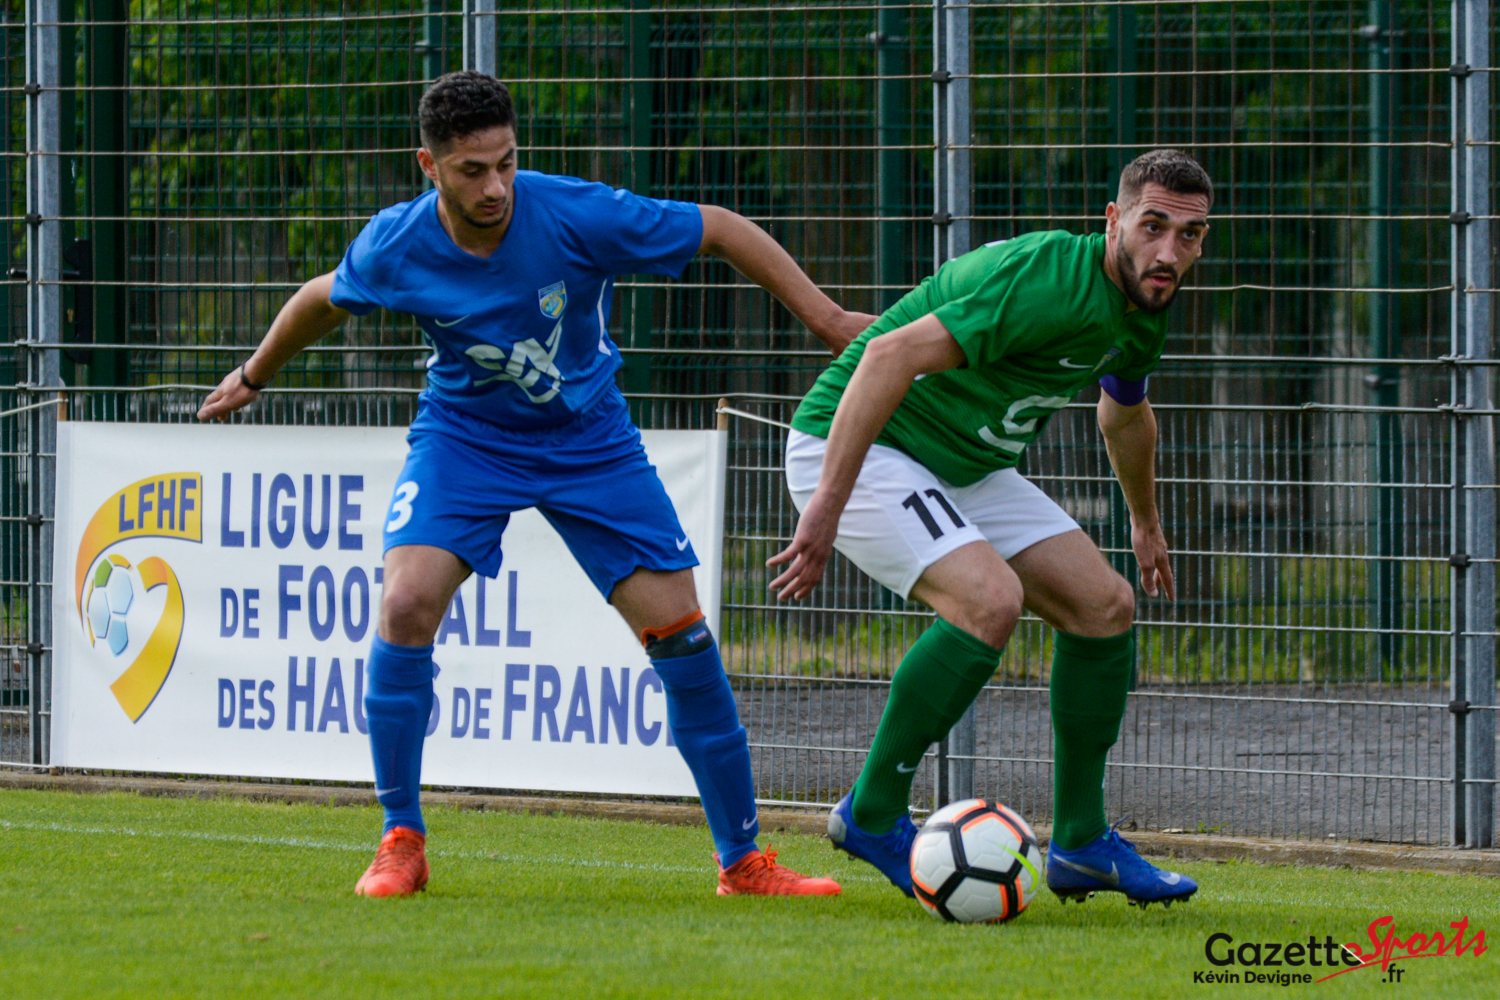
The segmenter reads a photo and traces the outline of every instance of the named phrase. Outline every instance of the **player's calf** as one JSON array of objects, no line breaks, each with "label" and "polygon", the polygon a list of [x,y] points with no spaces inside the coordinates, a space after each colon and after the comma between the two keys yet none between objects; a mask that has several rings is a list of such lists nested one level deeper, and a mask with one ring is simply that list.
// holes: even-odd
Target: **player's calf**
[{"label": "player's calf", "polygon": [[716,848],[715,858],[720,867],[718,894],[791,895],[834,895],[841,889],[833,880],[810,878],[775,863],[775,852],[760,853],[754,842],[759,829],[747,735],[739,720],[737,707],[715,643],[701,611],[696,611],[664,627],[643,629],[641,639],[665,690],[669,726],[681,754],[692,771]]}]

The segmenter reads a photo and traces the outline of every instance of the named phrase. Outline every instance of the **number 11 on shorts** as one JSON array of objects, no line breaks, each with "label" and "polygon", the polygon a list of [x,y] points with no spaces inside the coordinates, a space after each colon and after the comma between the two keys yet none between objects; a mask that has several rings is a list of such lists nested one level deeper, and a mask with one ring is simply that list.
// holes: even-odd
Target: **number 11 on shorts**
[{"label": "number 11 on shorts", "polygon": [[[914,491],[902,502],[902,506],[913,511],[934,540],[940,538],[944,532],[918,491]],[[966,524],[945,496],[938,489],[928,489],[923,492],[938,504],[956,528],[964,528]]]}]

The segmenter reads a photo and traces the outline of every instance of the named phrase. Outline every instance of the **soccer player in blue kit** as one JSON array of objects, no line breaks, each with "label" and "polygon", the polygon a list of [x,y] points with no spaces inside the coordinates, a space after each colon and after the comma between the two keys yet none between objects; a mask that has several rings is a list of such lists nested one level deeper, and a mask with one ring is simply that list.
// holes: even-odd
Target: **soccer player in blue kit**
[{"label": "soccer player in blue kit", "polygon": [[748,744],[716,645],[699,610],[691,567],[698,563],[613,380],[622,358],[606,332],[614,277],[625,272],[676,276],[700,252],[720,257],[775,296],[836,354],[876,317],[843,310],[822,293],[768,233],[722,207],[645,198],[596,183],[517,169],[517,122],[509,91],[494,77],[466,70],[439,78],[421,97],[419,163],[436,189],[378,213],[355,239],[337,269],[308,281],[284,306],[257,350],[210,394],[197,416],[212,421],[257,400],[259,391],[294,355],[347,320],[379,307],[414,315],[434,348],[406,462],[385,521],[383,596],[368,662],[365,704],[379,801],[385,810],[385,836],[355,892],[372,896],[409,895],[426,885],[425,829],[419,802],[422,745],[433,699],[433,639],[455,591],[470,572],[498,575],[502,535],[511,513],[535,506],[555,528],[597,588],[640,637],[665,690],[670,732],[693,774],[716,848],[720,894],[834,895],[838,883],[795,873],[760,851]]}]

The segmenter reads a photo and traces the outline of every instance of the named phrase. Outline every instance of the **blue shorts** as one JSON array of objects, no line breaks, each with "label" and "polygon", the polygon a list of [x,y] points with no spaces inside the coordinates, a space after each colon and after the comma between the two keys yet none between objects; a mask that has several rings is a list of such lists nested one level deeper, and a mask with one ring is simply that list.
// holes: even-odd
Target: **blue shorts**
[{"label": "blue shorts", "polygon": [[482,576],[496,577],[502,564],[501,538],[512,513],[534,507],[549,521],[606,600],[617,584],[638,568],[671,572],[699,564],[619,392],[611,389],[602,399],[565,426],[540,430],[512,431],[459,412],[431,398],[425,398],[407,437],[410,449],[385,520],[384,549],[405,545],[429,545],[451,552]]}]

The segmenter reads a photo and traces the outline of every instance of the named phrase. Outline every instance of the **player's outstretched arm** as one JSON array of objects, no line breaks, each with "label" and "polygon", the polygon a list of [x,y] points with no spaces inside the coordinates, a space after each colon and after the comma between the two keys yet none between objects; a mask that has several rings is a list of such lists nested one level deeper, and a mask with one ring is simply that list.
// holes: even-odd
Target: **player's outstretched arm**
[{"label": "player's outstretched arm", "polygon": [[1148,595],[1155,597],[1164,592],[1167,599],[1175,601],[1175,583],[1171,569],[1168,548],[1161,525],[1155,490],[1155,449],[1157,438],[1157,423],[1148,400],[1133,406],[1123,406],[1104,391],[1097,408],[1098,424],[1105,439],[1108,455],[1125,497],[1132,521],[1132,542],[1141,572],[1141,585]]},{"label": "player's outstretched arm", "polygon": [[703,221],[703,239],[699,251],[722,259],[750,280],[761,286],[781,302],[826,345],[835,357],[879,317],[844,310],[819,289],[779,243],[756,224],[732,211],[714,205],[698,205]]},{"label": "player's outstretched arm", "polygon": [[803,598],[820,580],[833,548],[839,520],[869,449],[919,375],[936,373],[959,367],[967,361],[963,351],[942,323],[932,314],[869,341],[839,403],[830,430],[818,487],[800,516],[792,545],[768,560],[766,565],[787,567],[770,585],[781,600]]},{"label": "player's outstretched arm", "polygon": [[250,359],[229,373],[207,398],[197,414],[199,421],[222,420],[230,413],[255,401],[261,393],[246,382],[264,386],[295,355],[346,321],[351,313],[332,304],[329,300],[335,274],[331,272],[308,281],[286,303],[277,315],[265,337]]}]

